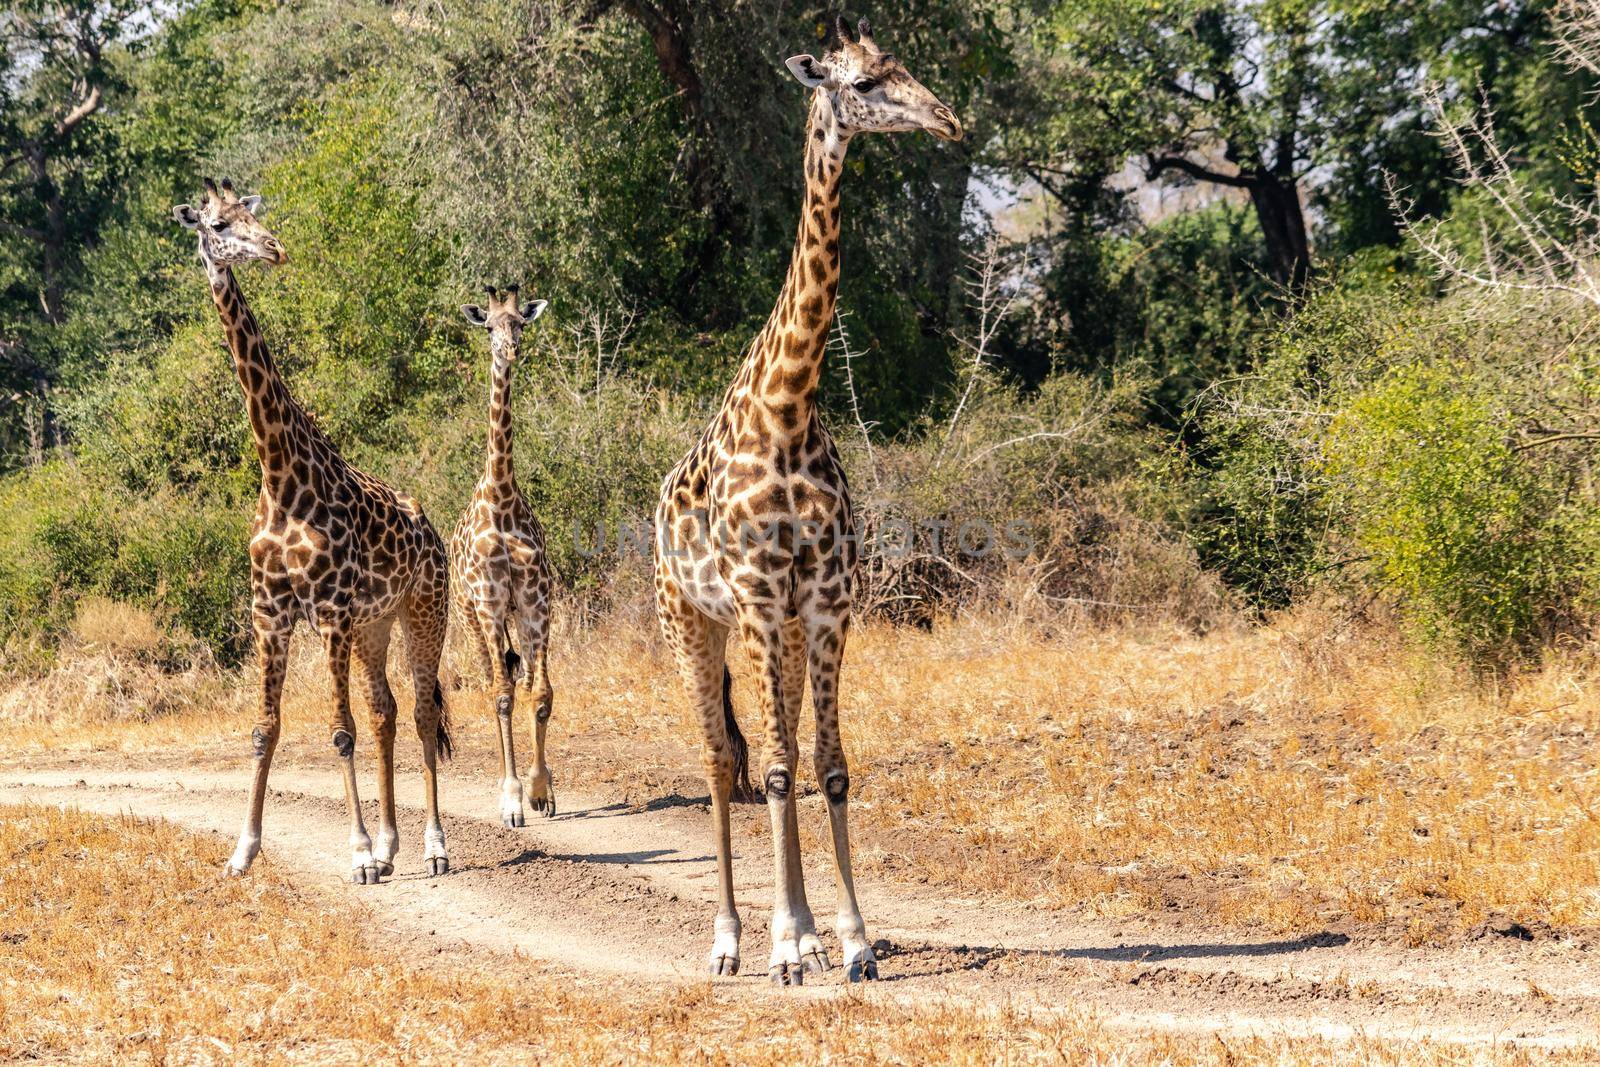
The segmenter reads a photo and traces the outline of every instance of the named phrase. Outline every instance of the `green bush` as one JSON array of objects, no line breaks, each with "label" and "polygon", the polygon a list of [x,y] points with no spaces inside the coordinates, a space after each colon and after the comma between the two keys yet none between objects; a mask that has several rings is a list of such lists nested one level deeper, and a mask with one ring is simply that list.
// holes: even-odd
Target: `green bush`
[{"label": "green bush", "polygon": [[1266,347],[1250,380],[1216,396],[1204,413],[1205,450],[1190,458],[1190,536],[1205,562],[1260,607],[1280,607],[1317,588],[1388,597],[1426,638],[1492,668],[1529,653],[1560,631],[1578,627],[1592,604],[1597,509],[1587,445],[1579,438],[1549,441],[1541,427],[1568,425],[1600,405],[1596,375],[1600,353],[1589,339],[1591,311],[1571,297],[1463,292],[1439,298],[1413,281],[1366,262],[1314,296]]},{"label": "green bush", "polygon": [[246,647],[246,609],[248,602],[248,562],[245,549],[249,508],[244,501],[179,495],[167,489],[143,497],[98,481],[77,465],[57,461],[35,471],[17,473],[0,480],[0,631],[7,635],[0,656],[26,658],[37,644],[54,636],[70,623],[79,599],[93,594],[140,605],[206,642],[226,660],[237,660]]},{"label": "green bush", "polygon": [[1348,524],[1348,537],[1369,559],[1369,570],[1399,597],[1402,607],[1430,637],[1456,644],[1478,659],[1493,663],[1530,650],[1569,614],[1586,567],[1576,556],[1555,490],[1519,459],[1506,439],[1505,419],[1469,368],[1444,363],[1391,370],[1336,417],[1329,428],[1324,465],[1337,511]]}]

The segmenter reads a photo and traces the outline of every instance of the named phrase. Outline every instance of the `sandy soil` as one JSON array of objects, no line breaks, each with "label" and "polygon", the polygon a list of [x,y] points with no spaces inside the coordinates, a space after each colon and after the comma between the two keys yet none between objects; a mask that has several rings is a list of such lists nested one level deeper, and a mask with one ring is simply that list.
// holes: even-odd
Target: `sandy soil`
[{"label": "sandy soil", "polygon": [[[877,995],[1039,1008],[1092,1008],[1112,1025],[1151,1029],[1337,1037],[1349,1035],[1556,1047],[1600,1042],[1600,946],[1519,928],[1490,929],[1455,946],[1423,949],[1330,931],[1290,940],[1221,936],[1188,914],[1166,919],[1088,920],[1013,903],[951,898],[928,886],[873,875],[858,887],[883,974]],[[365,903],[379,936],[411,956],[433,954],[491,969],[500,954],[519,953],[545,961],[574,982],[625,975],[649,983],[699,983],[713,915],[714,872],[705,797],[667,788],[647,798],[583,794],[558,782],[559,815],[511,831],[499,826],[494,778],[459,761],[442,778],[452,872],[435,880],[421,873],[420,782],[408,771],[398,780],[403,845],[396,876],[379,887],[350,887],[342,789],[331,761],[296,760],[276,768],[266,816],[264,862]],[[242,816],[246,773],[111,755],[0,766],[0,802],[36,801],[107,815],[125,812],[216,835],[219,870]],[[761,996],[839,996],[844,982],[836,970],[795,991],[771,991],[762,966],[768,948],[764,918],[771,901],[771,860],[763,806],[741,810],[734,833],[747,975],[730,980]],[[807,856],[807,884],[820,927],[830,926],[834,888],[824,855]],[[801,818],[819,825],[826,819],[817,797],[802,798]]]}]

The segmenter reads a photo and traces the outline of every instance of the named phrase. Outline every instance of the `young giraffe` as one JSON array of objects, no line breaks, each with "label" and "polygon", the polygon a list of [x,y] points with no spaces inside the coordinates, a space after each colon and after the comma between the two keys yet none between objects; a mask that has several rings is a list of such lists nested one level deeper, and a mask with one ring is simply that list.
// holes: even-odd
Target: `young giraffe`
[{"label": "young giraffe", "polygon": [[774,308],[700,442],[665,478],[656,515],[655,582],[659,620],[704,731],[703,763],[709,780],[720,884],[709,970],[714,974],[738,973],[740,925],[734,902],[730,850],[729,803],[743,743],[726,705],[725,641],[734,626],[758,673],[762,732],[761,765],[774,845],[776,883],[769,976],[779,984],[801,984],[805,970],[825,970],[829,964],[804,893],[794,799],[798,719],[808,672],[816,722],[814,770],[828,803],[838,894],[837,925],[849,981],[876,978],[877,970],[853,888],[847,829],[848,776],[838,721],[840,670],[848,622],[856,546],[846,479],[831,437],[819,422],[814,399],[840,275],[839,187],[847,145],[856,133],[922,129],[947,142],[963,137],[959,121],[890,54],[880,51],[863,19],[855,41],[840,17],[837,46],[820,60],[805,54],[787,60],[788,69],[813,92],[805,146],[805,199],[788,274]]},{"label": "young giraffe", "polygon": [[[278,266],[288,261],[283,246],[258,219],[263,209],[260,196],[240,197],[226,178],[220,188],[207,178],[202,201],[173,208],[175,219],[198,234],[198,246],[239,379],[263,478],[250,541],[253,634],[262,677],[259,716],[252,733],[254,775],[245,824],[225,874],[245,874],[260,850],[262,812],[271,762],[280,734],[280,705],[290,636],[302,617],[321,637],[330,665],[333,695],[331,736],[342,767],[351,826],[352,882],[373,885],[392,873],[399,842],[392,791],[396,704],[385,673],[391,629],[397,620],[404,634],[415,687],[415,725],[422,743],[427,814],[426,859],[430,876],[447,872],[448,860],[438,810],[436,757],[451,750],[437,671],[447,622],[448,570],[443,544],[415,501],[348,465],[285,386],[233,273],[233,266],[258,259]],[[380,827],[375,848],[362,821],[354,763],[354,725],[348,689],[352,656],[365,685],[372,728],[378,742]]]},{"label": "young giraffe", "polygon": [[512,451],[511,379],[524,328],[542,314],[548,304],[540,299],[519,305],[519,287],[511,286],[503,299],[488,287],[488,309],[470,303],[461,308],[469,323],[489,330],[492,360],[487,457],[484,473],[456,527],[450,542],[451,575],[457,615],[470,635],[483,673],[491,679],[499,728],[502,773],[501,818],[505,827],[523,827],[523,786],[518,776],[512,727],[515,677],[519,657],[512,647],[511,622],[516,622],[517,641],[528,664],[523,677],[535,708],[534,765],[526,787],[533,810],[553,817],[555,806],[551,776],[545,760],[545,738],[554,696],[545,666],[552,582],[547,563],[543,530],[515,482]]}]

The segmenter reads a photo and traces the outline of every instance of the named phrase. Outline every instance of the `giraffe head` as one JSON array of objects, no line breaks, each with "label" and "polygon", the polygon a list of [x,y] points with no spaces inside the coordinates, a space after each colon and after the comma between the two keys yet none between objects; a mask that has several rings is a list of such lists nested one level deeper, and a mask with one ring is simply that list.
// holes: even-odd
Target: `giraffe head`
[{"label": "giraffe head", "polygon": [[548,306],[545,300],[519,301],[520,287],[514,285],[506,288],[502,297],[492,285],[484,288],[489,300],[487,308],[474,304],[464,304],[461,309],[469,324],[486,329],[490,332],[491,351],[497,363],[510,363],[516,359],[522,333],[525,327],[540,317]]},{"label": "giraffe head", "polygon": [[961,124],[952,111],[908,73],[896,55],[880,50],[865,19],[860,20],[854,38],[846,21],[841,15],[836,22],[838,45],[819,59],[806,53],[789,58],[785,65],[804,86],[826,92],[843,133],[925,130],[941,140],[958,141],[964,136]]},{"label": "giraffe head", "polygon": [[209,178],[205,178],[203,195],[198,205],[180,204],[173,207],[173,216],[186,228],[197,232],[201,258],[213,267],[227,267],[255,260],[281,265],[287,262],[287,255],[281,243],[258,218],[265,212],[262,197],[254,195],[241,197],[235,191],[229,179],[223,178],[220,188]]}]

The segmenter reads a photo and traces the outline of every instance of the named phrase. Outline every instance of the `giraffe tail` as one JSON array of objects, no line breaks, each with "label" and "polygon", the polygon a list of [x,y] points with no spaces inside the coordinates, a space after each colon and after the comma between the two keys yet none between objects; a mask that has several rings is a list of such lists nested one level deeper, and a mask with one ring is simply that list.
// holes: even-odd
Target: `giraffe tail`
[{"label": "giraffe tail", "polygon": [[723,683],[723,708],[725,729],[733,750],[735,763],[732,799],[739,802],[753,802],[757,798],[749,783],[748,766],[748,745],[739,727],[734,713],[731,694],[732,684],[731,673],[725,664]]},{"label": "giraffe tail", "polygon": [[508,628],[503,623],[502,628],[502,634],[505,647],[503,662],[507,677],[519,681],[521,658],[511,646]]},{"label": "giraffe tail", "polygon": [[436,732],[436,743],[439,754],[446,760],[453,758],[453,743],[449,713],[441,685],[435,681],[433,699],[438,712]]}]

